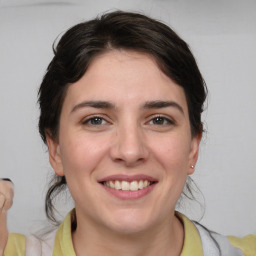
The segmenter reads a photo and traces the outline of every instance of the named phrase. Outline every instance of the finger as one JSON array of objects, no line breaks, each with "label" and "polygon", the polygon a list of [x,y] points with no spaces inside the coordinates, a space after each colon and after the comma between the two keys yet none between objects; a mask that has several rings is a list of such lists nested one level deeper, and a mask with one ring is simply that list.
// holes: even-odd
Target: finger
[{"label": "finger", "polygon": [[0,254],[1,256],[4,255],[4,249],[6,246],[8,239],[7,221],[7,217],[6,212],[0,212],[0,228],[1,226],[0,233]]},{"label": "finger", "polygon": [[4,195],[6,198],[11,199],[13,198],[14,194],[14,186],[12,182],[6,181],[2,179],[0,179],[0,193]]},{"label": "finger", "polygon": [[6,199],[4,203],[2,211],[6,211],[10,209],[13,203],[13,200],[9,199]]},{"label": "finger", "polygon": [[12,205],[13,204],[14,188],[13,183],[2,179],[0,181],[0,208],[1,212],[3,211],[7,211]]},{"label": "finger", "polygon": [[2,212],[3,211],[6,199],[4,195],[2,194],[0,194],[0,211]]},{"label": "finger", "polygon": [[11,179],[7,178],[3,178],[0,180],[8,181],[13,183]]},{"label": "finger", "polygon": [[13,203],[13,198],[12,200],[13,196],[11,194],[11,191],[10,194],[9,192],[10,196],[8,197],[2,193],[0,191],[0,211],[6,211],[11,208],[11,207]]}]

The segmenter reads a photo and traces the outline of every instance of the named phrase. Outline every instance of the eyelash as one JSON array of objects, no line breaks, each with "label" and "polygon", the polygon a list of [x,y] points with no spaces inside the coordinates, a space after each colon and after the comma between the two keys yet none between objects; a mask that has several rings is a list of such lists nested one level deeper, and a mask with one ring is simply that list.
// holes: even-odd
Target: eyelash
[{"label": "eyelash", "polygon": [[171,119],[161,115],[158,115],[153,117],[149,120],[148,124],[149,123],[153,121],[157,121],[155,120],[159,119],[163,122],[166,122],[164,123],[158,124],[154,123],[151,125],[164,126],[173,125],[176,123]]},{"label": "eyelash", "polygon": [[[165,126],[174,125],[175,123],[174,121],[169,118],[166,117],[161,115],[157,115],[150,118],[150,119],[147,123],[151,125],[161,126]],[[95,115],[97,116],[91,116],[82,121],[83,126],[84,125],[95,126],[99,126],[104,125],[108,123],[109,123],[106,119],[99,115]],[[152,123],[150,122],[155,122],[153,121],[160,121],[160,123]],[[95,123],[89,123],[93,121],[97,121]],[[98,124],[97,122],[101,122],[99,123]]]},{"label": "eyelash", "polygon": [[[97,115],[95,116],[91,116],[82,121],[82,124],[85,125],[94,126],[98,126],[103,125],[102,122],[103,122],[109,123],[107,122],[109,121],[105,121],[107,120],[101,116]],[[94,120],[94,121],[97,120],[98,118],[98,121],[102,121],[101,122],[100,124],[94,124],[88,122],[90,122]]]}]

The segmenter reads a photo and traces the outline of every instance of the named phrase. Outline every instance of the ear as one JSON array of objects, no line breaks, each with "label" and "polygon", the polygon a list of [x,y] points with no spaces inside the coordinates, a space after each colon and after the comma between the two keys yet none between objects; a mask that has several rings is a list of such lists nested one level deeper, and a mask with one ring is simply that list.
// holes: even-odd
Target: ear
[{"label": "ear", "polygon": [[191,146],[189,156],[189,158],[188,165],[189,163],[188,170],[187,174],[190,175],[194,173],[194,168],[196,164],[198,158],[199,150],[199,146],[201,141],[202,135],[202,133],[200,133],[192,138],[191,142]]},{"label": "ear", "polygon": [[49,161],[56,174],[59,176],[64,176],[64,174],[62,162],[60,148],[59,144],[56,140],[52,139],[52,137],[48,135],[46,137],[48,147],[49,155]]}]

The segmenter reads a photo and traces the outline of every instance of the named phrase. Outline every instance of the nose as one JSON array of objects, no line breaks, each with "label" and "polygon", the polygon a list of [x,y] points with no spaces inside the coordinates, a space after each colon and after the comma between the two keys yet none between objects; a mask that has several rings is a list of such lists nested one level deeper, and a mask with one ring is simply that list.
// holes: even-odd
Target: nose
[{"label": "nose", "polygon": [[128,167],[133,167],[143,162],[145,162],[149,155],[149,150],[147,146],[146,139],[144,135],[142,130],[136,125],[129,125],[118,128],[110,151],[111,157],[113,161],[121,163]]}]

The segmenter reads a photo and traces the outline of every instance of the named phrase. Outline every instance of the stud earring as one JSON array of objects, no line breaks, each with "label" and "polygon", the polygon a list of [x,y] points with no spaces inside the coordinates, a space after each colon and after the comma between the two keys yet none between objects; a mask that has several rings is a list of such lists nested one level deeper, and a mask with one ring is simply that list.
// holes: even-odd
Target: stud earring
[{"label": "stud earring", "polygon": [[189,166],[193,169],[194,169],[194,165]]}]

